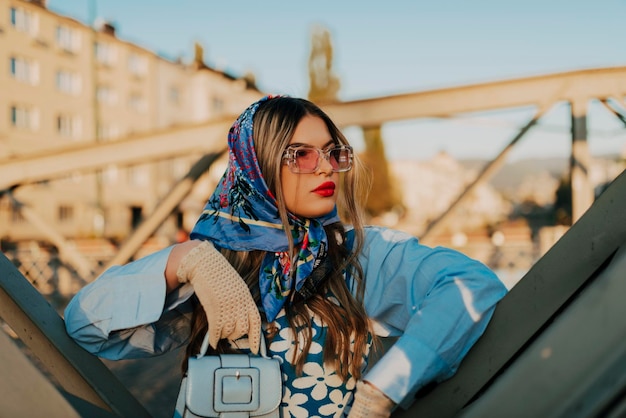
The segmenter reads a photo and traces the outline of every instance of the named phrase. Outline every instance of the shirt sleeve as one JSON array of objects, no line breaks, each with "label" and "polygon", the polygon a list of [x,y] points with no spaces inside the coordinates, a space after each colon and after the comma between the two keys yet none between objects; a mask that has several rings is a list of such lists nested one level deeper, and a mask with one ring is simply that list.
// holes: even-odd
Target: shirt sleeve
[{"label": "shirt sleeve", "polygon": [[166,286],[164,274],[171,247],[169,247],[122,266],[114,266],[108,269],[94,281],[82,288],[72,299],[65,310],[64,315],[67,332],[76,342],[88,351],[101,357],[114,360],[146,357],[161,354],[185,344],[189,339],[191,318],[193,307],[190,299],[193,289],[188,285],[183,286],[166,296]]},{"label": "shirt sleeve", "polygon": [[366,228],[365,246],[360,259],[364,272],[366,284],[364,298],[366,311],[374,323],[375,332],[380,336],[399,337],[395,343],[365,375],[363,379],[372,383],[395,402],[406,408],[412,403],[418,390],[432,382],[439,382],[453,376],[461,361],[486,328],[497,303],[506,294],[507,289],[494,273],[483,264],[451,249],[439,247],[433,248],[420,244],[416,238],[404,233],[383,228]]}]

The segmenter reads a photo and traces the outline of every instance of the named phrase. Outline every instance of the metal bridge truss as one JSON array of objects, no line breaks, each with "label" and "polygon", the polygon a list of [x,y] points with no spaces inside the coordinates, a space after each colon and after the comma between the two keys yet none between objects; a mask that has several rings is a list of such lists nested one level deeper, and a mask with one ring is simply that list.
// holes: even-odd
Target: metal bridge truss
[{"label": "metal bridge truss", "polygon": [[[626,86],[626,67],[583,71],[335,104],[324,107],[340,126],[360,125],[366,128],[394,120],[434,116],[445,117],[466,112],[531,105],[537,106],[537,114],[483,171],[472,185],[485,180],[500,166],[509,150],[555,102],[570,101],[572,110],[572,178],[575,222],[568,232],[540,259],[500,303],[485,334],[467,356],[456,375],[420,396],[408,411],[395,411],[393,417],[492,417],[510,416],[581,417],[620,416],[626,411],[626,333],[624,296],[626,289],[626,171],[616,178],[595,202],[586,177],[589,155],[586,139],[586,104],[590,99],[613,100],[622,105]],[[149,416],[146,411],[100,360],[82,350],[67,336],[61,317],[4,255],[0,255],[0,316],[43,367],[37,369],[17,346],[18,342],[0,331],[0,391],[0,410],[11,416],[69,416]],[[208,153],[173,190],[160,208],[142,225],[120,251],[117,262],[122,262],[131,257],[135,248],[181,200],[196,179],[222,151],[221,144],[230,123],[223,121],[119,142],[67,149],[52,155],[31,156],[0,162],[0,189],[9,190],[22,184],[57,177],[76,170],[94,170],[110,163],[132,164],[185,153],[201,147]],[[55,244],[64,245],[61,236]],[[464,193],[456,202],[462,204]],[[624,116],[613,108],[620,119]]]},{"label": "metal bridge truss", "polygon": [[[411,409],[394,411],[393,418],[417,416],[439,418],[458,416],[472,417],[601,417],[622,416],[626,409],[626,307],[622,300],[626,290],[626,172],[623,172],[600,196],[589,209],[548,252],[540,259],[500,303],[485,333],[466,357],[455,376],[426,393],[419,393]],[[63,321],[52,307],[4,255],[0,255],[0,315],[50,374],[45,375],[31,363],[10,338],[0,331],[0,391],[6,396],[0,397],[0,410],[11,416],[39,416],[60,417],[83,416],[87,417],[110,416],[134,417],[149,416],[146,411],[101,361],[80,348],[65,332]]]},{"label": "metal bridge truss", "polygon": [[[431,117],[451,118],[465,113],[534,106],[537,112],[518,132],[493,160],[486,164],[478,175],[443,213],[431,223],[420,237],[426,243],[442,229],[477,186],[489,180],[504,164],[512,149],[537,122],[556,104],[566,102],[570,103],[572,143],[570,165],[570,177],[572,188],[572,219],[577,220],[587,209],[594,200],[593,188],[587,176],[591,159],[587,139],[587,108],[590,100],[596,99],[604,103],[608,110],[626,124],[626,118],[614,102],[626,110],[626,67],[585,70],[442,89],[329,104],[322,106],[340,127],[360,126],[364,129],[379,129],[382,124],[393,121]],[[210,160],[223,149],[227,131],[236,116],[187,127],[170,129],[113,142],[74,146],[40,154],[0,160],[0,190],[7,192],[23,184],[52,179],[75,172],[93,172],[110,164],[131,165],[204,151]],[[156,229],[160,223],[182,200],[190,190],[197,175],[190,174],[176,186],[158,208],[130,238],[113,261],[119,263],[127,261]],[[43,222],[34,211],[20,204],[24,217],[36,225],[59,250],[62,260],[72,266],[88,281],[102,271],[85,259],[57,233]],[[191,170],[196,173],[207,160],[202,160]]]}]

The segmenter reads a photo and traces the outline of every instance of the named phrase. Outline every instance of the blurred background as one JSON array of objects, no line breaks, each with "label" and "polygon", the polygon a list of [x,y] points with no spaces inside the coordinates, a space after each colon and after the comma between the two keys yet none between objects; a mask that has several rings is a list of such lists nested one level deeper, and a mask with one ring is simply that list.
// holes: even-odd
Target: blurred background
[{"label": "blurred background", "polygon": [[[111,264],[122,263],[185,239],[225,167],[218,153],[225,147],[227,127],[246,106],[265,94],[285,94],[309,98],[323,107],[337,122],[374,174],[368,209],[369,222],[406,230],[427,244],[451,246],[489,265],[511,288],[626,167],[625,91],[626,71],[623,44],[618,34],[626,12],[624,0],[576,1],[396,1],[236,2],[141,0],[0,0],[0,157],[0,244],[3,253],[60,313],[71,296]],[[143,382],[160,380],[164,370],[120,362],[110,365],[153,410],[154,415],[171,416],[177,376],[147,390]],[[155,399],[166,390],[162,406]]]}]

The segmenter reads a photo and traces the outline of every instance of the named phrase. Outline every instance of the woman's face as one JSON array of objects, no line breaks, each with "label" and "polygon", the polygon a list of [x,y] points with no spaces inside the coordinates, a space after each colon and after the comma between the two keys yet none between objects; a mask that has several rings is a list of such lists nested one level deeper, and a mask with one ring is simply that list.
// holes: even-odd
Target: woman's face
[{"label": "woman's face", "polygon": [[[319,167],[314,173],[293,173],[287,165],[283,164],[281,170],[281,185],[287,209],[292,213],[302,218],[316,218],[327,214],[333,210],[337,200],[339,174],[334,172],[328,160],[322,156],[320,160]],[[289,145],[309,145],[325,150],[335,144],[325,123],[321,118],[315,116],[307,115],[298,124]]]}]

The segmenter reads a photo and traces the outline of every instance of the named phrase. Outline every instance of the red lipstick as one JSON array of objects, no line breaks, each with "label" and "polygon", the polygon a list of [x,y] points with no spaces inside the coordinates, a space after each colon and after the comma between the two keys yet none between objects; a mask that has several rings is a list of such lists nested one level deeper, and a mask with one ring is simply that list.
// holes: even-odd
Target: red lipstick
[{"label": "red lipstick", "polygon": [[314,188],[313,192],[323,197],[330,197],[334,195],[335,187],[336,187],[334,182],[328,181],[323,183],[315,189]]}]

